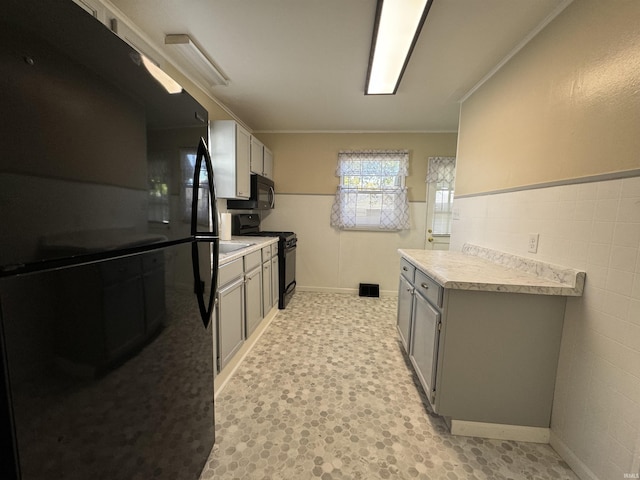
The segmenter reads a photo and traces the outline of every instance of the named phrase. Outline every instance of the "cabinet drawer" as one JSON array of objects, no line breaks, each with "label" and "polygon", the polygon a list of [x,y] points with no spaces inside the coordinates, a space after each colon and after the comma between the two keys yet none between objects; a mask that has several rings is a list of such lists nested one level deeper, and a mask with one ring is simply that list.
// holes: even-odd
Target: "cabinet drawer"
[{"label": "cabinet drawer", "polygon": [[442,308],[442,287],[432,279],[421,271],[417,270],[415,273],[415,286],[416,292],[418,292],[430,301],[434,305]]},{"label": "cabinet drawer", "polygon": [[219,287],[222,287],[231,281],[238,277],[243,275],[243,264],[242,257],[238,259],[224,265],[219,268],[219,274],[218,283]]},{"label": "cabinet drawer", "polygon": [[276,257],[278,254],[278,242],[271,244],[271,255],[272,257]]},{"label": "cabinet drawer", "polygon": [[248,272],[261,265],[262,261],[261,255],[261,251],[259,250],[254,252],[253,252],[244,256],[244,272]]},{"label": "cabinet drawer", "polygon": [[400,269],[401,275],[405,277],[409,282],[414,283],[414,275],[416,270],[414,266],[404,258],[401,258]]},{"label": "cabinet drawer", "polygon": [[267,246],[262,248],[262,261],[264,262],[271,259],[271,247],[269,246]]}]

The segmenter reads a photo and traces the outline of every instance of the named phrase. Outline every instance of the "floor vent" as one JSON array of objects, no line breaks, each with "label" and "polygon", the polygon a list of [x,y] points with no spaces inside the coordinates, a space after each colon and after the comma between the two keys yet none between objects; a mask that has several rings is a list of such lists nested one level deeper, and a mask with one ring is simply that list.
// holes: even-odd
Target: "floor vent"
[{"label": "floor vent", "polygon": [[359,283],[359,296],[364,297],[379,297],[379,284]]}]

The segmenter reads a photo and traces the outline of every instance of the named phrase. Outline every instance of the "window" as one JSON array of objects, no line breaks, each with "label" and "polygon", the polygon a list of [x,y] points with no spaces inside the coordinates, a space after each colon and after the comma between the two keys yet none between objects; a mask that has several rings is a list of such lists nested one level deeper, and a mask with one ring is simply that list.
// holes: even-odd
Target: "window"
[{"label": "window", "polygon": [[392,231],[410,229],[407,193],[404,182],[408,172],[408,150],[400,151],[377,151],[339,152],[336,173],[340,180],[331,214],[331,225],[343,229],[383,230]]},{"label": "window", "polygon": [[[197,149],[180,149],[180,155],[182,168],[183,188],[183,219],[186,223],[191,221],[192,201],[192,196],[194,172],[197,153]],[[204,225],[209,225],[209,192],[207,171],[203,164],[200,171],[197,214],[198,223]]]},{"label": "window", "polygon": [[428,172],[426,182],[427,182],[428,208],[433,208],[431,227],[434,235],[450,235],[451,231],[452,210],[454,194],[455,172],[455,157],[429,157]]},{"label": "window", "polygon": [[149,198],[148,221],[169,224],[169,214],[170,210],[169,203],[169,193],[168,180],[169,176],[168,163],[165,158],[155,158],[149,160],[148,166]]}]

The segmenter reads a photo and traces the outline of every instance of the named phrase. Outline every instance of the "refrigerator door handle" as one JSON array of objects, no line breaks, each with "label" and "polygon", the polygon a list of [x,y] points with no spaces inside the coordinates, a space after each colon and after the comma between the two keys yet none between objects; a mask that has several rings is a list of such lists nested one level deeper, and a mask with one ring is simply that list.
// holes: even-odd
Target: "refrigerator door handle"
[{"label": "refrigerator door handle", "polygon": [[[219,240],[215,239],[205,242],[200,242],[196,241],[192,242],[192,262],[194,278],[194,292],[196,295],[200,314],[205,330],[209,326],[216,302],[217,288],[219,245]],[[205,282],[202,281],[200,275],[199,253],[198,246],[201,243],[209,243],[213,246],[212,257],[212,275],[208,301],[205,302]]]},{"label": "refrigerator door handle", "polygon": [[[200,138],[194,168],[194,173],[192,193],[191,230],[191,236],[196,239],[199,238],[209,238],[213,237],[217,238],[219,234],[217,206],[216,200],[214,174],[210,155],[204,138]],[[209,219],[210,231],[206,232],[198,232],[198,205],[200,185],[200,174],[203,160],[207,171],[209,204],[211,217]]]},{"label": "refrigerator door handle", "polygon": [[[196,295],[203,325],[207,328],[210,322],[214,307],[214,302],[217,292],[219,249],[219,243],[218,236],[219,232],[214,177],[211,159],[204,138],[201,138],[198,147],[194,171],[192,198],[191,227],[192,245],[192,263],[194,279],[194,291]],[[210,214],[209,220],[210,232],[198,232],[198,195],[200,188],[200,175],[203,159],[207,171]],[[212,244],[212,256],[210,260],[211,268],[211,283],[208,301],[205,304],[205,282],[201,281],[198,243],[206,243]]]}]

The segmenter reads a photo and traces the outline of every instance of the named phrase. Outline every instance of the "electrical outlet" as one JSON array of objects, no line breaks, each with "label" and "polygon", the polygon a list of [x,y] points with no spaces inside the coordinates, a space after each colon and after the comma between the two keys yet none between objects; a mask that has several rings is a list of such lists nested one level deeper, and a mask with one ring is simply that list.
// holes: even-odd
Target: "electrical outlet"
[{"label": "electrical outlet", "polygon": [[536,234],[529,234],[528,241],[528,252],[533,253],[537,253],[539,237],[539,234],[535,233]]}]

